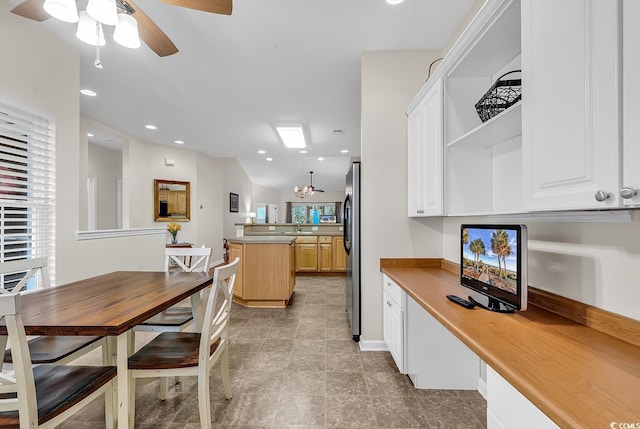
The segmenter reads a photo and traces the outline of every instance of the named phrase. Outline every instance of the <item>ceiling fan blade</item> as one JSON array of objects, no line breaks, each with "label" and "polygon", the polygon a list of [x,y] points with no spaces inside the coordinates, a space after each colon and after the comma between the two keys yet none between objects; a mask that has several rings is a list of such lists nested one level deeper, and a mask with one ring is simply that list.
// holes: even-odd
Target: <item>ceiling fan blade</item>
[{"label": "ceiling fan blade", "polygon": [[158,56],[163,57],[177,53],[178,49],[170,39],[140,7],[130,0],[123,1],[134,9],[134,13],[131,15],[137,20],[140,37],[150,49],[152,49]]},{"label": "ceiling fan blade", "polygon": [[160,0],[166,3],[182,7],[208,12],[219,14],[230,15],[232,14],[232,0]]},{"label": "ceiling fan blade", "polygon": [[11,10],[11,12],[17,15],[40,22],[47,20],[51,16],[46,12],[44,11],[43,6],[44,0],[26,0]]}]

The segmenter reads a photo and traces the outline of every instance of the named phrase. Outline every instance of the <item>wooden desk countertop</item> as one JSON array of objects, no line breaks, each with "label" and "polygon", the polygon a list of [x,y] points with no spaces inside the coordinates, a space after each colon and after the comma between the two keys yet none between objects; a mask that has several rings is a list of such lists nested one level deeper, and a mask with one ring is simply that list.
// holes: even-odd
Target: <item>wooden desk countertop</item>
[{"label": "wooden desk countertop", "polygon": [[381,260],[381,269],[419,304],[558,425],[562,428],[608,428],[612,422],[631,423],[640,428],[640,347],[560,316],[530,303],[526,311],[513,314],[501,314],[477,308],[469,310],[451,302],[446,298],[447,293],[467,297],[469,290],[459,285],[459,276],[440,267],[440,259],[434,259],[430,267],[410,267],[395,263],[391,260]]}]

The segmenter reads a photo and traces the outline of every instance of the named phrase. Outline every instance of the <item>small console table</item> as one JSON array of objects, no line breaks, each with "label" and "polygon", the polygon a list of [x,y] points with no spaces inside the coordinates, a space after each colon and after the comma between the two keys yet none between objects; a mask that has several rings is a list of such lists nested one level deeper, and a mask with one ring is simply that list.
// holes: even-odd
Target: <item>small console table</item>
[{"label": "small console table", "polygon": [[640,322],[534,288],[529,288],[529,305],[526,311],[513,314],[500,314],[476,308],[470,310],[449,301],[445,296],[451,293],[465,298],[470,292],[459,284],[458,265],[441,259],[380,259],[380,269],[416,306],[449,332],[447,342],[437,342],[438,333],[432,337],[430,326],[420,325],[422,339],[427,342],[434,340],[424,352],[424,359],[433,362],[430,372],[459,374],[460,368],[441,359],[432,360],[432,352],[442,354],[437,345],[455,342],[471,351],[487,364],[486,380],[488,428],[584,428],[637,427],[640,423]]}]

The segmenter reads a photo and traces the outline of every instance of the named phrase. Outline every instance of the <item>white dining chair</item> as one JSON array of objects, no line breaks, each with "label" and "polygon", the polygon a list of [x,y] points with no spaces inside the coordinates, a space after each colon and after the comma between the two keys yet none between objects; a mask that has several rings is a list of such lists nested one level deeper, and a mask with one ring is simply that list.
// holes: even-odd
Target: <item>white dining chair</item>
[{"label": "white dining chair", "polygon": [[[226,399],[232,399],[232,390],[229,370],[228,329],[233,293],[233,288],[240,258],[236,258],[232,263],[215,268],[212,285],[207,290],[204,308],[204,321],[201,332],[163,332],[156,337],[129,358],[128,365],[131,383],[130,400],[130,418],[132,427],[135,414],[135,379],[174,376],[196,376],[198,380],[198,402],[201,428],[211,429],[211,416],[209,386],[210,382],[209,373],[214,364],[219,360]],[[218,304],[218,296],[222,300]]]},{"label": "white dining chair", "polygon": [[[28,341],[32,364],[54,364],[64,365],[93,350],[102,347],[102,364],[108,364],[108,357],[105,337],[98,336],[38,336]],[[48,273],[48,261],[46,257],[38,257],[4,262],[0,264],[0,294],[13,293],[27,293],[31,291],[50,287],[50,281]],[[3,362],[11,365],[13,361],[12,348],[5,351]],[[0,339],[0,347],[4,350],[7,342]]]},{"label": "white dining chair", "polygon": [[29,349],[21,316],[20,293],[0,294],[0,319],[4,319],[8,337],[13,349],[13,374],[1,373],[0,378],[0,392],[3,398],[0,402],[0,427],[39,428],[54,428],[93,401],[103,395],[105,400],[105,422],[107,428],[114,428],[113,380],[116,376],[116,366],[78,366],[45,364],[33,367],[31,363]]},{"label": "white dining chair", "polygon": [[[198,332],[202,323],[203,311],[201,294],[195,294],[190,297],[191,305],[187,306],[180,304],[172,307],[146,320],[134,328],[130,337],[130,350],[134,350],[135,342],[135,332],[139,331],[154,332],[171,332],[184,331],[192,327]],[[212,248],[165,248],[164,272],[169,272],[173,270],[179,270],[185,272],[205,272],[209,270],[210,259]],[[168,390],[168,381],[165,377],[161,382],[159,393],[159,398],[165,401]]]}]

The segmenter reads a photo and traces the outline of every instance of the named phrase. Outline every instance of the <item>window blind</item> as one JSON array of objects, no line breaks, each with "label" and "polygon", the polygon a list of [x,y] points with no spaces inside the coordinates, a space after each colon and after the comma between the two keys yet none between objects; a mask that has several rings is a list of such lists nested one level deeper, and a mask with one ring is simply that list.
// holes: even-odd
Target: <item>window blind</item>
[{"label": "window blind", "polygon": [[[49,259],[49,273],[51,278],[55,279],[55,261],[54,257],[55,235],[55,123],[47,115],[0,96],[0,262],[45,256]],[[1,280],[5,289],[11,289],[11,283],[23,276],[19,275]]]}]

